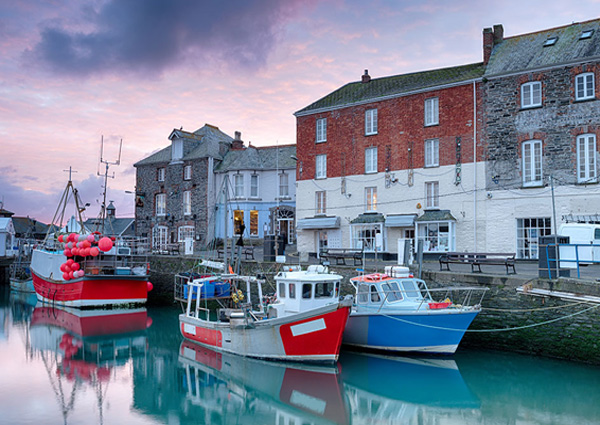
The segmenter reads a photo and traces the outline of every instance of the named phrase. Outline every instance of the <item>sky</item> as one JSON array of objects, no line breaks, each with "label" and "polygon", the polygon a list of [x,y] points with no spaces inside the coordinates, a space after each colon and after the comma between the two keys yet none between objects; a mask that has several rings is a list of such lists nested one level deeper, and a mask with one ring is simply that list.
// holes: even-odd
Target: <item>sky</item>
[{"label": "sky", "polygon": [[119,217],[134,217],[135,162],[169,145],[168,136],[174,128],[195,131],[208,122],[231,136],[240,130],[243,140],[257,146],[295,143],[296,123],[294,113],[345,84],[359,80],[366,68],[372,78],[482,62],[482,29],[502,23],[506,38],[600,17],[600,0],[580,0],[576,6],[563,0],[416,0],[87,0],[0,0],[0,202],[17,216],[28,216],[49,223],[52,219],[72,168],[72,179],[84,203],[90,203],[85,217],[97,217],[102,200],[105,167],[99,161],[117,162],[122,139],[121,164],[109,166],[107,200],[113,200]]}]

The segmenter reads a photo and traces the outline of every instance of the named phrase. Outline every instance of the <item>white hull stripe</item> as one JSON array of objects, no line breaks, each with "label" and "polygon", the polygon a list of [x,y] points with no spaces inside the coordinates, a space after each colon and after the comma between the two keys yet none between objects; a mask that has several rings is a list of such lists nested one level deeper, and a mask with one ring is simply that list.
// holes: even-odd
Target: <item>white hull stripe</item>
[{"label": "white hull stripe", "polygon": [[299,336],[326,329],[326,325],[324,320],[325,319],[321,318],[319,319],[292,326],[290,328],[293,336]]},{"label": "white hull stripe", "polygon": [[193,325],[189,325],[191,324],[184,323],[184,332],[185,332],[192,335],[196,335],[196,327]]}]

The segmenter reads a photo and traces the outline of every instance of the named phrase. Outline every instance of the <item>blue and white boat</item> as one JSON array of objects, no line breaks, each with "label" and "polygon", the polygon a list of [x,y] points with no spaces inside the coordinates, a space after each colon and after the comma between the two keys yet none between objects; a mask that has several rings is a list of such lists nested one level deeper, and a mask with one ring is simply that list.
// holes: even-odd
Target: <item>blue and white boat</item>
[{"label": "blue and white boat", "polygon": [[351,311],[343,337],[343,344],[360,348],[396,352],[414,352],[451,354],[455,352],[464,334],[481,309],[481,301],[488,288],[478,287],[458,287],[429,289],[424,281],[413,277],[407,267],[386,267],[386,273],[365,274],[349,279],[356,291],[355,303]]}]

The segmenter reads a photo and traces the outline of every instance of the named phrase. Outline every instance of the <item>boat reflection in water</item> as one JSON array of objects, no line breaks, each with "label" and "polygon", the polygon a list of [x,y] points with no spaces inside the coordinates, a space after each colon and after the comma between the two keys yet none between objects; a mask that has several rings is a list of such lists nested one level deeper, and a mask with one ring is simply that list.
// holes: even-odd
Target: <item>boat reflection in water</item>
[{"label": "boat reflection in water", "polygon": [[449,412],[478,409],[481,402],[467,387],[454,360],[446,358],[441,358],[386,356],[346,351],[339,356],[346,397],[348,401],[353,424],[381,424],[412,423],[420,417],[437,417],[433,412]]},{"label": "boat reflection in water", "polygon": [[94,389],[96,396],[96,409],[98,409],[99,423],[103,423],[103,414],[108,383],[115,377],[116,371],[124,367],[133,358],[145,355],[147,347],[145,331],[151,323],[145,308],[116,310],[85,310],[37,306],[31,315],[30,329],[31,351],[41,359],[48,374],[65,423],[69,414],[73,411],[78,393],[85,393],[87,388]]},{"label": "boat reflection in water", "polygon": [[180,348],[179,364],[185,369],[183,386],[187,391],[184,411],[199,422],[210,417],[210,423],[221,423],[304,424],[323,423],[348,424],[349,420],[337,366],[331,366],[263,361],[215,351],[184,340]]}]

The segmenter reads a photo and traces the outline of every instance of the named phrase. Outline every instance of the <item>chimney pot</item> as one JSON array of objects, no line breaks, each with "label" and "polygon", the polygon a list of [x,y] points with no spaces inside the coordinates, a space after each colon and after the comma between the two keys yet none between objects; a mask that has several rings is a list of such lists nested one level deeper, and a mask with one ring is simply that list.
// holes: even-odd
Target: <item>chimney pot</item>
[{"label": "chimney pot", "polygon": [[370,82],[371,78],[369,74],[368,73],[368,69],[365,69],[364,74],[363,73],[361,81],[362,83],[366,83]]}]

